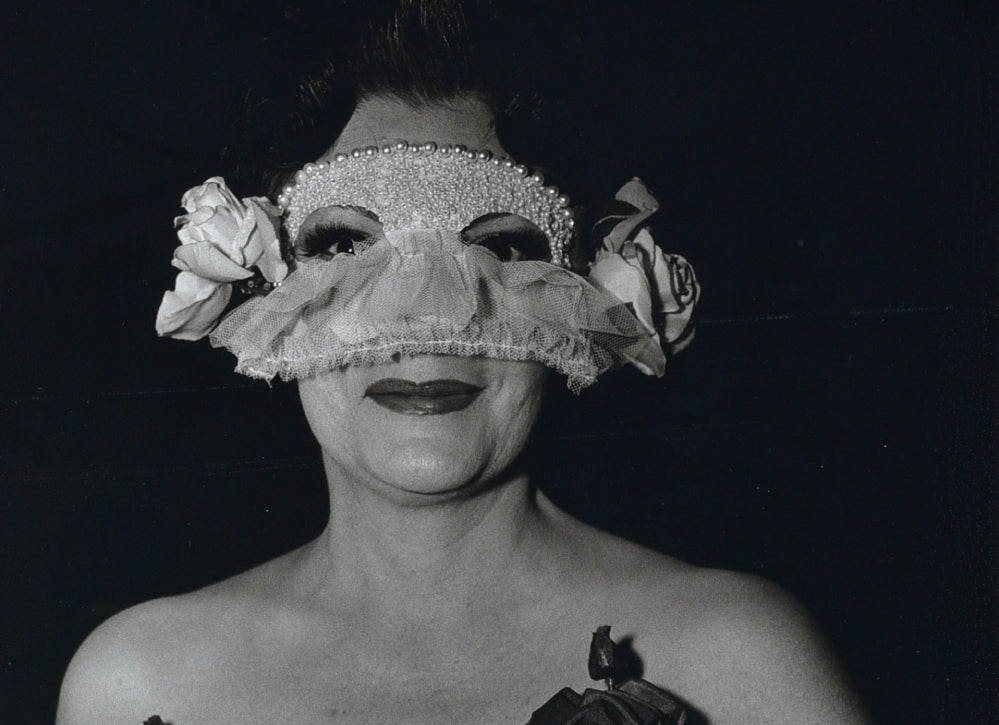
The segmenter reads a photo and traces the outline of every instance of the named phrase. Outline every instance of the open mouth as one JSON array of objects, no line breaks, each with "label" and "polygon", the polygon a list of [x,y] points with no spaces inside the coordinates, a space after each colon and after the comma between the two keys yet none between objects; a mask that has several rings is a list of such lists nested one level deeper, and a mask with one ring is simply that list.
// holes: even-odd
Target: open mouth
[{"label": "open mouth", "polygon": [[460,381],[447,379],[435,380],[419,383],[401,379],[387,378],[375,382],[366,389],[365,396],[377,404],[394,412],[409,415],[436,415],[459,411],[471,405],[483,388]]}]

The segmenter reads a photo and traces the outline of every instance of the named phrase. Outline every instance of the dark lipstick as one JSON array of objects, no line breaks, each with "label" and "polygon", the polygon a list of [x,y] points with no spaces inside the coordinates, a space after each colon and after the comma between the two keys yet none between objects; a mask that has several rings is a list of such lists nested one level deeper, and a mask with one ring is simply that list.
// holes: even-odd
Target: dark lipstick
[{"label": "dark lipstick", "polygon": [[387,378],[375,382],[366,389],[365,396],[379,405],[395,412],[407,415],[435,415],[453,412],[466,408],[474,401],[483,388],[457,380],[443,379],[417,383],[403,379]]}]

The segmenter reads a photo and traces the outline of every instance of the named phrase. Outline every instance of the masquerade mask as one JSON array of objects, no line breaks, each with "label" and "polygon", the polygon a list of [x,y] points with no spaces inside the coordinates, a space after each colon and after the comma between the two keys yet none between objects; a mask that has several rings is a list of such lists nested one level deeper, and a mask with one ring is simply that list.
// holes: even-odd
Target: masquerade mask
[{"label": "masquerade mask", "polygon": [[[279,198],[280,210],[261,199],[235,200],[218,178],[184,196],[188,214],[178,219],[182,244],[173,263],[182,270],[176,290],[166,294],[157,322],[159,333],[192,339],[207,334],[229,296],[217,290],[234,282],[269,291],[266,296],[255,296],[226,316],[210,336],[238,356],[237,372],[266,379],[304,377],[344,365],[385,363],[401,355],[438,354],[538,361],[566,375],[574,391],[590,384],[605,370],[629,362],[661,376],[665,361],[655,330],[636,313],[635,299],[622,299],[567,268],[573,221],[567,198],[521,166],[460,147],[400,144],[379,149],[373,147],[339,155],[331,162],[306,166]],[[194,232],[231,207],[239,221],[230,227],[261,232],[264,241],[252,248]],[[272,259],[275,244],[269,241],[283,211],[283,224],[293,245],[295,270],[289,274]],[[632,254],[633,265],[618,251],[606,251],[644,278],[664,256]],[[692,308],[697,283],[686,295]],[[639,307],[653,313],[657,306],[647,302]],[[603,277],[621,277],[616,267]]]},{"label": "masquerade mask", "polygon": [[408,229],[433,229],[458,232],[477,218],[493,213],[519,215],[535,224],[550,241],[550,261],[561,266],[568,266],[566,255],[572,238],[574,225],[568,199],[553,186],[544,186],[540,174],[529,174],[527,167],[496,158],[488,151],[468,151],[463,146],[411,145],[402,142],[379,149],[373,146],[347,154],[337,154],[330,163],[310,164],[296,174],[295,183],[285,189],[279,199],[279,205],[288,211],[284,222],[290,239],[296,239],[304,221],[316,210],[331,206],[354,206],[373,211],[387,232]]}]

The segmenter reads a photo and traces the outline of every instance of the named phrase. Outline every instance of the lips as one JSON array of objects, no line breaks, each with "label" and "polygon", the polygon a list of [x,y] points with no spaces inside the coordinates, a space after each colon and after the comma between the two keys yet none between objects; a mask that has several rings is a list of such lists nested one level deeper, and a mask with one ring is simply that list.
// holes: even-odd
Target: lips
[{"label": "lips", "polygon": [[366,389],[365,396],[377,404],[394,412],[409,415],[436,415],[459,411],[471,405],[483,388],[462,381],[446,379],[435,380],[419,383],[401,379],[387,378],[375,382]]}]

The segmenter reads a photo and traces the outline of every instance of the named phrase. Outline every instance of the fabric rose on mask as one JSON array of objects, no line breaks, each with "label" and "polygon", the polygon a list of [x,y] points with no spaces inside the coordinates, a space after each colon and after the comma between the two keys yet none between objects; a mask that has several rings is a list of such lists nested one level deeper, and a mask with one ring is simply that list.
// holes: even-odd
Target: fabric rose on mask
[{"label": "fabric rose on mask", "polygon": [[201,339],[214,327],[229,301],[234,282],[251,283],[259,274],[268,285],[278,284],[288,275],[288,268],[282,257],[280,245],[280,210],[264,197],[253,197],[240,200],[227,188],[222,177],[214,177],[183,194],[182,205],[187,213],[176,218],[174,222],[181,245],[175,251],[172,264],[180,270],[174,290],[166,292],[157,315],[156,328],[160,335],[189,340]]},{"label": "fabric rose on mask", "polygon": [[[701,291],[692,267],[682,256],[664,253],[655,243],[646,225],[647,219],[659,209],[658,203],[641,181],[636,178],[626,184],[616,195],[614,204],[599,217],[594,227],[596,237],[602,239],[589,273],[589,278],[616,296],[628,305],[637,318],[668,352],[675,353],[683,349],[692,340],[694,329],[688,324]],[[647,374],[662,374],[638,363],[634,364]]]}]

